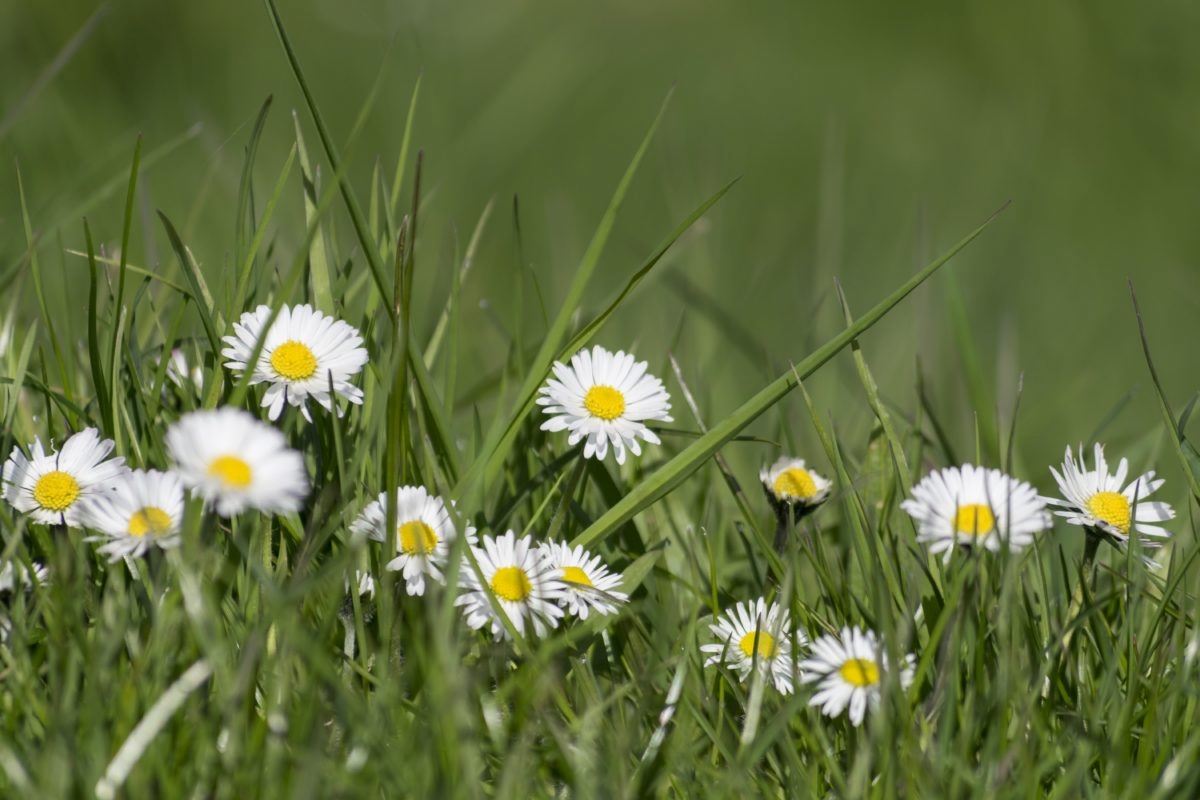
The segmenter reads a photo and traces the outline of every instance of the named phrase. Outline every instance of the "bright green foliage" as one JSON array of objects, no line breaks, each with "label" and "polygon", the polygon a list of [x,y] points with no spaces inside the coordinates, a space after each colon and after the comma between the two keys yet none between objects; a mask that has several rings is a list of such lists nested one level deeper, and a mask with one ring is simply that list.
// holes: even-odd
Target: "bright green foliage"
[{"label": "bright green foliage", "polygon": [[[426,257],[423,215],[434,199],[410,143],[434,158],[441,143],[414,140],[414,121],[435,98],[418,83],[403,99],[408,116],[391,158],[365,175],[351,165],[359,124],[343,142],[302,71],[305,50],[287,36],[287,9],[265,4],[306,104],[288,119],[268,100],[236,141],[245,148],[222,242],[193,236],[193,209],[153,208],[139,177],[181,143],[135,145],[118,183],[127,193],[86,203],[105,223],[86,221],[60,246],[62,218],[40,218],[24,199],[33,171],[7,190],[20,198],[22,242],[12,270],[0,259],[0,286],[20,300],[0,303],[0,453],[97,425],[134,467],[167,467],[163,431],[186,411],[232,404],[257,412],[261,391],[223,368],[220,338],[254,305],[308,302],[357,326],[368,343],[364,404],[339,419],[316,409],[311,426],[289,408],[279,425],[305,457],[314,490],[298,516],[218,518],[191,502],[180,549],[109,565],[79,533],[32,524],[0,502],[2,561],[48,566],[49,583],[0,595],[0,796],[257,797],[1188,797],[1200,794],[1194,506],[1181,504],[1162,571],[1110,546],[1081,558],[1084,533],[1061,525],[1023,553],[958,551],[947,562],[929,557],[899,504],[928,469],[975,459],[1052,489],[1044,467],[1023,462],[1015,408],[998,413],[968,310],[955,287],[951,313],[965,385],[939,375],[955,392],[929,392],[916,370],[903,397],[880,391],[870,336],[892,310],[964,248],[988,249],[991,219],[951,236],[916,270],[860,300],[833,283],[822,287],[841,308],[828,328],[802,320],[771,341],[687,292],[687,251],[717,208],[756,202],[722,175],[694,191],[642,253],[608,247],[639,192],[650,192],[643,162],[673,111],[661,108],[631,158],[609,201],[589,197],[598,221],[568,282],[548,281],[525,252],[549,247],[517,202],[507,230],[499,201],[459,228],[474,233],[451,258]],[[510,529],[587,544],[622,573],[631,601],[619,614],[564,626],[546,637],[499,643],[466,627],[450,590],[433,583],[424,597],[407,597],[385,547],[351,539],[348,525],[370,500],[404,482],[456,500],[455,517],[491,534]],[[761,595],[779,600],[810,639],[851,624],[878,631],[892,660],[915,653],[915,680],[906,692],[892,676],[860,728],[809,707],[810,686],[789,695],[703,662],[713,615]],[[664,443],[621,467],[582,459],[561,434],[545,434],[533,397],[551,365],[588,343],[629,341],[671,389],[675,424],[659,431]],[[757,483],[756,469],[782,452],[801,454],[836,482],[830,501],[795,526],[782,553],[770,547],[776,521]],[[1200,457],[1167,393],[1190,387],[1150,368],[1163,419],[1146,418],[1132,459],[1175,456],[1170,499],[1199,494]],[[685,346],[690,330],[712,326],[728,360],[764,356],[756,385],[721,387],[722,371]],[[481,319],[472,278],[482,271],[503,273],[511,304]],[[651,296],[646,306],[680,327],[676,343],[641,336],[630,305]],[[177,348],[201,369],[203,388],[172,383],[164,359]],[[850,410],[826,409],[809,388],[841,380]],[[356,568],[378,578],[374,600],[346,591]],[[500,356],[480,373],[478,339]],[[56,288],[67,273],[88,290],[84,296]],[[360,123],[380,99],[378,82],[358,115]],[[0,142],[13,122],[0,113]]]}]

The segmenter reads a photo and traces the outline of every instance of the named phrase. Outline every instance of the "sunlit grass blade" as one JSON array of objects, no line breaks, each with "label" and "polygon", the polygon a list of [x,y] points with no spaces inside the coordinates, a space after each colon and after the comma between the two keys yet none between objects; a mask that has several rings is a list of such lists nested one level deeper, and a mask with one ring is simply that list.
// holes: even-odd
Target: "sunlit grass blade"
[{"label": "sunlit grass blade", "polygon": [[1172,412],[1163,387],[1152,359],[1143,319],[1131,279],[1129,288],[1144,356],[1158,402],[1164,424],[1168,432],[1171,445],[1178,458],[1193,498],[1200,502],[1200,478],[1185,451],[1186,440]]},{"label": "sunlit grass blade", "polygon": [[191,289],[190,294],[198,313],[213,353],[219,353],[222,349],[216,321],[214,317],[215,312],[212,295],[209,291],[199,267],[190,251],[183,243],[174,226],[163,212],[159,210],[158,215],[164,227],[173,250],[180,261],[181,267]]},{"label": "sunlit grass blade", "polygon": [[986,229],[994,219],[995,214],[865,314],[859,320],[769,384],[658,470],[633,488],[625,498],[603,515],[573,542],[585,545],[605,536],[626,520],[669,492],[696,470],[729,440],[777,402],[849,343],[878,322],[883,316]]}]

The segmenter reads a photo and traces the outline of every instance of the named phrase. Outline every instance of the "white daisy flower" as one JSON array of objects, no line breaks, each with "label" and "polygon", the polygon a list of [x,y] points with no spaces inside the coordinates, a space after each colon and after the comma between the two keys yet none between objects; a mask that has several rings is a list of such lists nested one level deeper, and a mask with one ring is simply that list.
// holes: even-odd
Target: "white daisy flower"
[{"label": "white daisy flower", "polygon": [[806,466],[806,462],[802,459],[783,456],[768,468],[764,466],[760,471],[759,476],[769,500],[773,506],[789,506],[798,511],[807,511],[823,503],[829,495],[832,483],[828,480]]},{"label": "white daisy flower", "polygon": [[601,614],[615,614],[619,605],[628,601],[628,595],[617,590],[623,580],[621,574],[612,574],[598,556],[594,556],[581,546],[572,549],[568,543],[550,542],[542,545],[541,550],[555,571],[554,576],[561,584],[565,591],[558,602],[568,613],[586,621],[592,609]]},{"label": "white daisy flower", "polygon": [[584,457],[604,460],[611,442],[617,463],[624,464],[627,447],[636,456],[642,453],[638,438],[654,444],[661,444],[659,437],[644,424],[645,420],[670,422],[670,400],[661,380],[647,373],[647,361],[635,362],[633,355],[620,351],[613,354],[598,345],[589,350],[581,350],[572,357],[570,367],[556,361],[553,367],[554,376],[540,390],[536,401],[551,418],[542,423],[541,429],[549,431],[569,430],[568,444],[572,446],[585,439]]},{"label": "white daisy flower", "polygon": [[185,415],[167,430],[166,437],[167,447],[182,482],[223,516],[229,517],[249,508],[270,512],[298,511],[308,493],[308,482],[302,454],[289,448],[280,431],[256,419],[246,411],[231,407],[218,409],[193,412]]},{"label": "white daisy flower", "polygon": [[[879,702],[882,684],[890,667],[875,634],[858,628],[843,628],[840,635],[823,635],[812,644],[812,656],[800,663],[801,682],[818,684],[808,705],[820,706],[823,714],[834,718],[848,708],[850,721],[856,727],[861,724],[868,705],[875,707]],[[911,655],[906,655],[898,676],[901,687],[906,689],[912,683],[915,658]]]},{"label": "white daisy flower", "polygon": [[86,498],[109,491],[127,470],[122,457],[106,459],[115,446],[113,440],[101,439],[96,428],[88,428],[69,437],[58,452],[46,454],[38,438],[31,447],[31,457],[27,458],[16,446],[3,466],[2,479],[5,499],[18,511],[29,514],[35,522],[78,527],[82,523],[81,508]]},{"label": "white daisy flower", "polygon": [[913,490],[913,497],[902,502],[901,506],[917,523],[918,541],[927,542],[931,553],[945,552],[948,559],[954,545],[979,546],[996,552],[1006,543],[1011,550],[1016,551],[1032,543],[1035,534],[1051,527],[1052,519],[1043,502],[1031,485],[996,470],[970,465],[931,472]]},{"label": "white daisy flower", "polygon": [[[262,400],[262,406],[269,407],[268,416],[272,421],[279,417],[286,403],[299,407],[306,420],[312,421],[305,400],[310,396],[327,410],[334,410],[334,402],[330,395],[330,384],[337,395],[352,403],[361,404],[364,396],[350,381],[368,361],[368,354],[358,331],[345,322],[328,316],[308,305],[282,306],[273,324],[266,330],[271,308],[261,304],[254,312],[245,312],[234,326],[235,334],[222,338],[230,346],[221,351],[230,360],[224,365],[239,373],[253,368],[251,385],[266,382],[271,384]],[[261,338],[263,345],[258,357],[251,367],[250,359]]]},{"label": "white daisy flower", "polygon": [[27,591],[31,589],[34,584],[43,585],[47,582],[49,571],[45,566],[38,562],[32,562],[32,572],[19,561],[12,560],[5,562],[0,570],[0,594],[10,593],[19,585]]},{"label": "white daisy flower", "polygon": [[106,541],[97,551],[115,561],[127,556],[140,557],[153,545],[166,549],[179,545],[184,505],[184,487],[177,474],[169,472],[135,470],[126,474],[111,492],[89,499],[83,510],[86,526],[100,532],[103,536],[89,537],[89,541]]},{"label": "white daisy flower", "polygon": [[[445,584],[444,572],[449,556],[451,543],[458,534],[442,498],[429,494],[424,487],[405,486],[396,490],[394,497],[397,528],[393,537],[386,536],[388,492],[381,493],[376,501],[369,504],[351,526],[352,533],[366,536],[380,542],[393,542],[397,556],[386,564],[388,570],[402,572],[408,595],[424,595],[426,575],[439,583]],[[475,529],[467,526],[466,533],[468,544],[475,545]]]},{"label": "white daisy flower", "polygon": [[793,636],[797,646],[803,647],[807,641],[803,631],[792,631],[789,610],[774,602],[768,606],[763,598],[754,601],[740,603],[708,627],[719,642],[702,645],[700,650],[708,655],[704,666],[729,665],[735,669],[744,683],[756,668],[765,679],[769,679],[780,693],[789,694],[793,691],[797,674],[797,665],[793,649]]},{"label": "white daisy flower", "polygon": [[1135,528],[1148,549],[1160,547],[1171,534],[1157,523],[1175,518],[1175,511],[1166,502],[1147,502],[1146,498],[1158,490],[1164,483],[1164,479],[1155,479],[1155,471],[1146,472],[1123,487],[1129,468],[1127,459],[1121,458],[1114,473],[1110,476],[1102,445],[1094,445],[1094,470],[1087,471],[1082,446],[1078,450],[1078,461],[1067,446],[1061,473],[1050,468],[1064,499],[1044,497],[1046,503],[1063,509],[1054,512],[1069,523],[1099,530],[1123,544],[1128,542],[1131,528]]},{"label": "white daisy flower", "polygon": [[518,538],[511,530],[496,539],[484,535],[481,547],[473,549],[485,583],[481,583],[473,567],[468,562],[462,565],[460,573],[461,593],[454,605],[462,606],[468,625],[475,629],[489,627],[494,637],[504,639],[509,637],[508,631],[493,607],[489,596],[494,598],[519,634],[524,635],[530,626],[539,637],[558,625],[565,612],[557,605],[566,591],[556,576],[556,571],[529,536]]}]

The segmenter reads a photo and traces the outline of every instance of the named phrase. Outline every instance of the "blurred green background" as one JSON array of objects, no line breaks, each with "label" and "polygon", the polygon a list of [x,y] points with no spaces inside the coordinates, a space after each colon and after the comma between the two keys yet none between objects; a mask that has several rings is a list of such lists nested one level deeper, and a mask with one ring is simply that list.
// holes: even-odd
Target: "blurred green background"
[{"label": "blurred green background", "polygon": [[[1027,476],[1048,489],[1044,464],[1059,458],[1064,444],[1085,439],[1129,391],[1135,394],[1105,436],[1145,464],[1160,426],[1125,281],[1134,278],[1160,371],[1177,409],[1194,393],[1200,229],[1194,223],[1200,186],[1200,50],[1192,45],[1200,13],[1195,3],[1039,2],[980,3],[611,2],[284,0],[281,11],[364,201],[377,159],[391,176],[415,79],[424,75],[413,140],[426,155],[417,291],[427,332],[441,307],[454,265],[489,198],[497,204],[465,293],[470,308],[461,364],[467,373],[492,371],[517,325],[530,337],[542,329],[528,274],[554,310],[625,165],[672,85],[674,96],[587,299],[597,311],[680,219],[731,177],[740,183],[683,241],[598,340],[611,348],[632,346],[665,374],[665,350],[674,348],[710,421],[727,412],[841,326],[832,280],[836,275],[859,313],[1006,203],[1002,217],[943,273],[864,338],[864,351],[887,398],[913,411],[918,359],[936,406],[966,456],[973,419],[951,309],[959,296],[982,374],[1007,420],[1020,372],[1025,374],[1018,445]],[[15,169],[21,171],[43,260],[82,304],[87,264],[63,250],[81,247],[84,214],[111,253],[119,243],[124,183],[137,134],[149,153],[186,134],[186,142],[144,169],[131,260],[175,268],[153,210],[170,215],[215,283],[230,264],[239,171],[254,115],[268,94],[276,97],[257,162],[256,191],[266,198],[293,139],[290,111],[298,110],[315,153],[315,133],[261,2],[200,3],[0,1],[0,275],[27,259]],[[844,355],[812,381],[818,401],[851,441],[865,441],[868,416],[850,360]],[[304,235],[298,175],[273,232],[278,263],[287,265]],[[780,406],[804,447],[815,448],[799,397]],[[22,318],[37,318],[29,279],[5,284],[5,310],[17,291]],[[381,75],[381,95],[354,143],[345,142],[372,84]],[[520,272],[510,209],[518,194],[527,273]],[[748,466],[775,456],[760,446],[738,445],[733,457]],[[781,416],[774,411],[756,432],[774,436]],[[346,232],[339,257],[362,262]],[[1179,474],[1163,449],[1156,465],[1170,476]],[[513,288],[525,282],[519,315]],[[676,419],[691,427],[680,402]]]}]

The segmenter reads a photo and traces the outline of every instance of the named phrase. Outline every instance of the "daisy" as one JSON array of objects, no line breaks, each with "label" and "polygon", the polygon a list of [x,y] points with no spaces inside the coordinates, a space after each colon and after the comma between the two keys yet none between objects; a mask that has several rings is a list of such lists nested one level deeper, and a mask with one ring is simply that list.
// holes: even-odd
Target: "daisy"
[{"label": "daisy", "polygon": [[186,414],[166,432],[167,447],[182,482],[223,516],[229,517],[249,508],[270,512],[288,512],[298,510],[309,491],[303,456],[288,446],[282,433],[238,408],[226,407]]},{"label": "daisy", "polygon": [[[449,555],[451,543],[458,534],[442,498],[429,494],[424,487],[403,486],[396,490],[394,497],[396,512],[396,528],[394,536],[387,536],[388,492],[381,493],[376,501],[369,504],[351,526],[352,533],[366,536],[377,541],[394,543],[396,555],[386,566],[387,570],[403,572],[407,594],[417,596],[424,594],[426,576],[444,585],[444,571]],[[468,526],[466,530],[469,545],[475,544],[474,528]]]},{"label": "daisy", "polygon": [[1129,466],[1127,459],[1121,458],[1114,473],[1110,476],[1102,445],[1094,445],[1094,470],[1087,471],[1082,446],[1078,450],[1078,461],[1067,446],[1061,472],[1050,468],[1064,499],[1044,498],[1047,503],[1062,508],[1054,513],[1071,523],[1099,531],[1121,544],[1127,544],[1132,527],[1144,538],[1143,545],[1150,549],[1161,547],[1170,534],[1167,530],[1156,524],[1175,518],[1175,511],[1166,502],[1145,502],[1146,498],[1163,486],[1164,479],[1155,479],[1155,471],[1146,472],[1123,488]]},{"label": "daisy", "polygon": [[729,665],[736,670],[742,681],[747,681],[755,667],[762,676],[771,680],[781,694],[790,694],[794,688],[797,665],[792,650],[794,636],[797,646],[805,646],[806,638],[802,632],[792,630],[789,611],[777,603],[766,604],[765,598],[751,602],[740,603],[708,627],[719,642],[702,645],[700,650],[708,655],[704,666]]},{"label": "daisy", "polygon": [[90,499],[84,509],[85,525],[103,534],[88,539],[107,542],[98,549],[101,554],[110,556],[110,561],[116,561],[126,556],[140,557],[153,545],[166,549],[177,546],[180,541],[179,531],[184,509],[184,488],[176,473],[138,470],[126,473],[112,492]]},{"label": "daisy", "polygon": [[185,352],[181,348],[176,348],[171,351],[166,370],[165,377],[181,390],[191,388],[198,395],[202,394],[204,386],[204,374],[200,365],[191,366]]},{"label": "daisy", "polygon": [[556,361],[553,366],[554,376],[540,390],[536,401],[551,418],[542,423],[541,429],[549,431],[569,430],[568,444],[572,446],[585,439],[584,457],[604,460],[611,442],[617,463],[624,464],[627,447],[636,456],[642,453],[638,438],[654,444],[661,444],[659,437],[644,424],[645,420],[671,422],[669,396],[660,379],[646,373],[647,361],[635,362],[633,355],[620,351],[613,354],[598,345],[589,350],[581,350],[572,357],[570,367]]},{"label": "daisy", "polygon": [[[820,706],[823,714],[831,717],[839,715],[848,707],[850,722],[857,727],[862,723],[867,706],[877,707],[881,694],[882,683],[890,666],[874,633],[856,628],[843,628],[839,635],[820,636],[812,645],[812,657],[800,663],[802,683],[817,683],[816,690],[808,705]],[[907,688],[912,683],[914,656],[906,655],[898,675],[901,688]]]},{"label": "daisy", "polygon": [[557,626],[564,613],[557,604],[566,590],[556,577],[554,568],[528,536],[518,538],[511,530],[496,539],[484,535],[481,547],[473,549],[483,580],[469,563],[463,564],[459,581],[462,591],[454,605],[463,606],[468,625],[476,630],[489,626],[494,637],[504,639],[509,637],[508,630],[493,607],[493,598],[519,634],[525,635],[529,625],[539,637]]},{"label": "daisy", "polygon": [[16,588],[18,584],[28,591],[34,584],[41,585],[45,584],[49,575],[48,569],[37,561],[31,563],[32,570],[28,569],[20,561],[5,561],[3,566],[0,570],[0,595],[11,593]]},{"label": "daisy", "polygon": [[785,456],[778,459],[770,468],[764,467],[760,470],[759,476],[770,503],[777,509],[791,507],[797,516],[802,516],[812,511],[827,499],[832,485],[830,481],[808,468],[804,460]]},{"label": "daisy", "polygon": [[[369,360],[358,330],[343,321],[327,316],[308,305],[282,306],[274,322],[267,328],[272,309],[261,304],[254,312],[245,312],[234,326],[235,334],[222,337],[227,346],[221,354],[230,359],[225,365],[239,374],[252,368],[251,385],[266,382],[271,384],[262,400],[262,406],[269,407],[268,416],[273,421],[279,417],[286,402],[299,407],[306,420],[312,420],[305,401],[310,396],[327,410],[335,409],[330,390],[351,403],[362,404],[363,392],[349,382]],[[252,366],[250,360],[260,339],[263,347]]]},{"label": "daisy", "polygon": [[955,544],[978,546],[997,552],[1006,544],[1014,552],[1032,543],[1035,534],[1051,527],[1052,519],[1043,502],[1031,485],[996,470],[970,465],[931,472],[913,490],[913,497],[902,502],[901,506],[917,523],[919,541],[930,543],[930,553],[945,552],[948,560]]},{"label": "daisy", "polygon": [[615,614],[619,605],[628,601],[628,595],[617,590],[623,580],[621,574],[612,574],[598,556],[593,556],[580,545],[573,549],[566,543],[553,542],[543,544],[540,549],[555,571],[554,576],[565,590],[558,603],[570,614],[586,621],[592,609],[601,614]]},{"label": "daisy", "polygon": [[[32,571],[19,561],[5,561],[3,566],[0,570],[0,597],[7,597],[19,586],[27,592],[31,591],[34,585],[43,585],[47,582],[49,575],[49,570],[38,562],[32,562]],[[6,610],[0,610],[0,643],[6,643],[11,633],[12,623]]]},{"label": "daisy", "polygon": [[119,478],[127,471],[122,457],[106,459],[115,446],[113,440],[101,439],[96,428],[88,428],[69,437],[58,452],[46,454],[39,439],[35,439],[28,459],[16,446],[3,467],[2,478],[5,499],[20,512],[28,513],[36,522],[77,527],[81,524],[81,507],[87,498],[111,490]]}]

